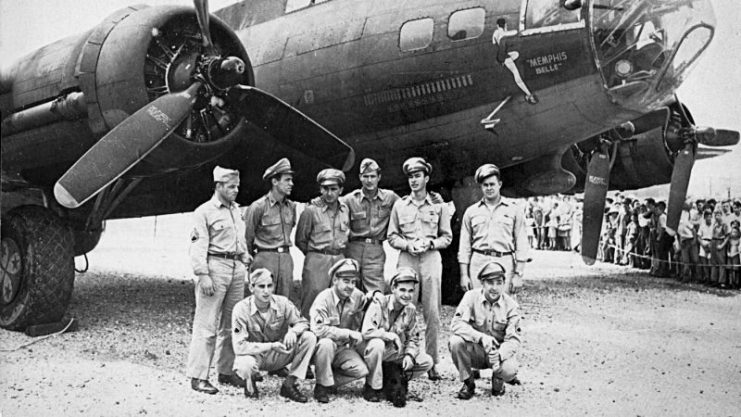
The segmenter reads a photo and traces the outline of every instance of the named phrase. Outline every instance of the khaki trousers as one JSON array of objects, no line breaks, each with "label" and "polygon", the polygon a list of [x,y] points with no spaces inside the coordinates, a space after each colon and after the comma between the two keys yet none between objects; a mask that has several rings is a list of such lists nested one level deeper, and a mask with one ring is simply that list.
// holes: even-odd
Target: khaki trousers
[{"label": "khaki trousers", "polygon": [[293,260],[289,252],[285,252],[281,253],[277,252],[263,251],[265,252],[258,252],[255,256],[251,268],[251,272],[258,268],[265,268],[270,271],[273,277],[273,281],[275,288],[275,294],[283,295],[296,304],[298,300],[297,294],[292,294],[291,292],[293,285],[293,269],[294,267]]},{"label": "khaki trousers", "polygon": [[438,337],[440,325],[442,264],[440,253],[434,249],[417,256],[402,251],[399,256],[397,267],[412,267],[417,273],[421,282],[415,290],[413,300],[416,306],[421,292],[422,310],[426,326],[425,335],[425,350],[433,359],[435,364],[439,363],[438,342]]},{"label": "khaki trousers", "polygon": [[505,269],[505,284],[504,289],[506,294],[511,294],[512,285],[512,281],[514,274],[515,261],[513,256],[511,254],[500,257],[491,255],[487,255],[476,252],[473,252],[471,258],[469,266],[469,274],[474,290],[482,287],[481,283],[478,277],[478,275],[485,265],[490,262],[496,262],[501,264]]},{"label": "khaki trousers", "polygon": [[368,369],[363,359],[358,352],[354,349],[345,345],[338,346],[335,341],[327,338],[323,338],[318,341],[316,350],[314,357],[316,379],[316,383],[325,387],[336,386],[340,386],[358,379],[365,377],[368,373]]},{"label": "khaki trousers", "polygon": [[[379,338],[375,338],[368,341],[362,350],[364,359],[369,371],[366,377],[366,383],[372,388],[377,390],[383,388],[383,383],[382,362],[396,362],[400,364],[403,362],[404,352],[399,352],[392,342],[385,342]],[[414,357],[415,363],[411,370],[413,378],[424,374],[431,369],[433,365],[433,361],[429,354],[418,352],[417,356]]]},{"label": "khaki trousers", "polygon": [[252,376],[260,370],[271,371],[279,370],[290,364],[289,373],[290,375],[300,379],[304,379],[315,349],[317,341],[316,336],[308,330],[303,332],[290,352],[286,353],[271,351],[256,355],[237,355],[234,361],[234,370],[237,375],[246,380],[250,380]]},{"label": "khaki trousers", "polygon": [[386,260],[386,256],[382,244],[367,243],[362,241],[352,241],[348,243],[346,251],[347,257],[356,260],[360,264],[361,280],[361,290],[367,292],[380,291],[383,293],[389,293],[384,277],[384,265]]},{"label": "khaki trousers", "polygon": [[[461,336],[451,335],[449,342],[449,347],[451,354],[451,358],[459,373],[460,380],[464,381],[471,377],[471,370],[492,368],[493,364],[489,363],[488,355],[481,344],[465,341]],[[493,370],[493,376],[508,382],[512,380],[516,377],[518,369],[518,363],[515,357],[513,357],[500,362],[498,368]]]},{"label": "khaki trousers", "polygon": [[216,365],[219,374],[232,374],[234,355],[231,339],[231,318],[234,305],[244,298],[244,283],[246,268],[242,262],[215,257],[208,257],[209,275],[213,281],[215,292],[210,296],[205,296],[196,283],[195,290],[196,309],[193,321],[192,336],[187,363],[187,376],[191,378],[208,379],[209,371],[214,353],[218,354]]},{"label": "khaki trousers", "polygon": [[302,274],[301,293],[301,313],[305,318],[309,318],[310,308],[318,294],[331,286],[331,280],[328,274],[329,270],[334,263],[341,259],[345,259],[343,255],[330,255],[314,252],[307,252],[305,259]]}]

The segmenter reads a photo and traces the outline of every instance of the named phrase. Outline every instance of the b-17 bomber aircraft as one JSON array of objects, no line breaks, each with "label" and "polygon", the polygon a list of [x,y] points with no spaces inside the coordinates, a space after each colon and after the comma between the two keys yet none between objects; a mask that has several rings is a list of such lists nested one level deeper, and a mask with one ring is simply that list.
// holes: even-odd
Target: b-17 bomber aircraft
[{"label": "b-17 bomber aircraft", "polygon": [[[356,164],[356,156],[374,158],[384,167],[383,186],[405,191],[406,179],[398,168],[407,157],[424,156],[434,167],[430,184],[454,202],[459,214],[480,195],[472,177],[477,166],[489,161],[501,166],[506,196],[520,197],[585,191],[582,255],[587,264],[594,262],[607,189],[633,189],[671,182],[668,227],[676,228],[694,160],[725,152],[714,147],[737,144],[739,132],[695,126],[691,113],[674,94],[714,37],[716,23],[709,0],[246,0],[209,14],[207,0],[195,0],[195,6],[132,6],[115,12],[93,28],[38,49],[0,73],[0,109],[2,120],[2,249],[0,285],[0,326],[11,330],[59,320],[67,309],[74,282],[74,257],[90,252],[100,239],[105,220],[191,211],[213,193],[210,172],[215,164],[240,169],[244,183],[237,200],[246,205],[265,191],[257,182],[265,168],[281,157],[289,157],[297,170],[293,198],[300,201],[315,195],[314,174],[328,165],[350,171]],[[358,183],[351,174],[348,188]],[[456,271],[454,262],[445,270]]]}]

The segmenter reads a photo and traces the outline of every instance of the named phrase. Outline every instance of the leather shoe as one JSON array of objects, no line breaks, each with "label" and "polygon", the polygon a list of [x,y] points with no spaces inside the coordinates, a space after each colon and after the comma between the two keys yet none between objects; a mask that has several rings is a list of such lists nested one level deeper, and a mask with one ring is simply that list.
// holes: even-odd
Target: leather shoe
[{"label": "leather shoe", "polygon": [[480,379],[481,377],[480,371],[477,369],[476,369],[472,371],[472,377],[475,379]]},{"label": "leather shoe", "polygon": [[258,372],[254,374],[253,373],[252,379],[256,382],[263,382],[264,378],[263,375]]},{"label": "leather shoe", "polygon": [[255,378],[251,378],[250,385],[252,389],[252,392],[249,391],[246,384],[245,383],[244,389],[244,393],[245,397],[255,399],[259,399],[259,391],[255,382]]},{"label": "leather shoe", "polygon": [[468,378],[470,379],[465,380],[461,388],[457,394],[457,398],[464,400],[467,400],[473,397],[475,393],[475,384],[473,378]]},{"label": "leather shoe", "polygon": [[277,376],[281,378],[285,378],[289,375],[289,371],[285,368],[282,368],[277,370],[271,371],[268,374],[268,375],[273,376]]},{"label": "leather shoe", "polygon": [[309,368],[308,366],[305,378],[308,380],[313,379],[315,379],[315,375],[310,366]]},{"label": "leather shoe", "polygon": [[522,384],[518,377],[516,375],[512,380],[508,381],[504,381],[508,384],[511,385],[522,385]]},{"label": "leather shoe", "polygon": [[319,384],[315,385],[314,393],[314,397],[318,402],[323,403],[329,403],[329,396],[330,388],[332,387],[326,387]]},{"label": "leather shoe", "polygon": [[491,384],[491,395],[494,396],[500,396],[504,395],[505,391],[504,381],[501,379],[496,377],[492,377]]},{"label": "leather shoe", "polygon": [[377,390],[372,388],[372,387],[367,384],[365,384],[363,390],[363,397],[366,401],[373,402],[380,402],[381,398],[381,390]]},{"label": "leather shoe", "polygon": [[433,381],[438,381],[442,379],[442,378],[436,369],[434,365],[428,372],[428,378]]},{"label": "leather shoe", "polygon": [[231,385],[237,387],[242,388],[246,386],[246,381],[237,375],[235,374],[228,375],[226,374],[218,374],[218,383],[223,384]]},{"label": "leather shoe", "polygon": [[297,382],[292,384],[284,382],[281,386],[280,392],[280,396],[290,399],[290,400],[302,403],[307,403],[308,399],[304,394],[299,391]]},{"label": "leather shoe", "polygon": [[191,378],[191,388],[196,391],[208,394],[213,395],[219,392],[219,390],[210,384],[209,380],[204,380],[196,378]]}]

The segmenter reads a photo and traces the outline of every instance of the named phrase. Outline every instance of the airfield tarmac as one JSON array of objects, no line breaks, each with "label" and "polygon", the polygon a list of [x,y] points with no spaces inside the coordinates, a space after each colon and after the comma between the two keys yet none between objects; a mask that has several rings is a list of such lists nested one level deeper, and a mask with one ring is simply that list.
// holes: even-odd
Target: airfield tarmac
[{"label": "airfield tarmac", "polygon": [[[280,380],[270,376],[260,386],[262,400],[245,400],[240,389],[221,386],[219,395],[209,396],[192,392],[184,374],[194,302],[187,255],[187,216],[161,216],[155,229],[150,219],[110,222],[101,244],[89,255],[90,271],[77,276],[69,315],[79,320],[79,329],[14,351],[7,351],[32,340],[24,334],[0,330],[0,416],[71,416],[312,415],[325,416],[465,415],[528,416],[538,415],[683,416],[741,416],[741,297],[738,291],[717,290],[648,276],[645,272],[604,264],[586,268],[576,254],[557,252],[534,252],[534,262],[527,267],[524,290],[519,296],[523,321],[524,343],[519,355],[521,386],[507,386],[505,397],[494,399],[488,395],[488,371],[477,382],[477,395],[467,402],[453,398],[460,385],[447,349],[448,329],[454,307],[444,306],[440,369],[445,379],[434,384],[425,378],[412,380],[409,389],[423,397],[423,402],[411,402],[401,410],[388,403],[372,404],[361,399],[362,381],[343,387],[329,404],[288,402],[277,395]],[[301,383],[303,390],[310,395],[314,381]]]}]

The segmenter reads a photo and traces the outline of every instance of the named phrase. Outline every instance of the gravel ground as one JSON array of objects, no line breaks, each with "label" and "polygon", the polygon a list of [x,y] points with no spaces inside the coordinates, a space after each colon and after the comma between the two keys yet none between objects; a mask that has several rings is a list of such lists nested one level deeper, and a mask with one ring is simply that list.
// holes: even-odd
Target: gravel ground
[{"label": "gravel ground", "polygon": [[[290,403],[277,395],[280,380],[270,376],[260,386],[263,397],[260,401],[246,400],[238,388],[220,386],[221,393],[212,397],[191,392],[184,371],[194,306],[193,287],[187,272],[187,258],[160,241],[145,242],[122,258],[120,241],[107,238],[90,257],[93,265],[88,273],[78,275],[69,315],[79,320],[79,329],[11,352],[6,351],[32,340],[23,334],[0,330],[0,416],[90,415],[95,416],[162,415],[278,415],[295,412],[299,415],[449,415],[477,412],[523,416],[540,415],[598,415],[633,416],[682,415],[741,416],[741,299],[738,292],[715,290],[649,277],[644,273],[613,266],[585,267],[575,254],[536,252],[534,263],[528,268],[524,291],[519,297],[523,315],[524,344],[520,354],[522,386],[507,386],[506,396],[496,399],[488,396],[488,371],[477,383],[477,395],[467,403],[453,398],[460,385],[447,349],[448,329],[453,308],[444,306],[440,369],[445,379],[435,384],[424,378],[412,381],[409,388],[423,397],[423,402],[411,402],[403,409],[364,402],[361,396],[362,381],[343,387],[329,405]],[[314,383],[301,383],[308,394]]]}]

